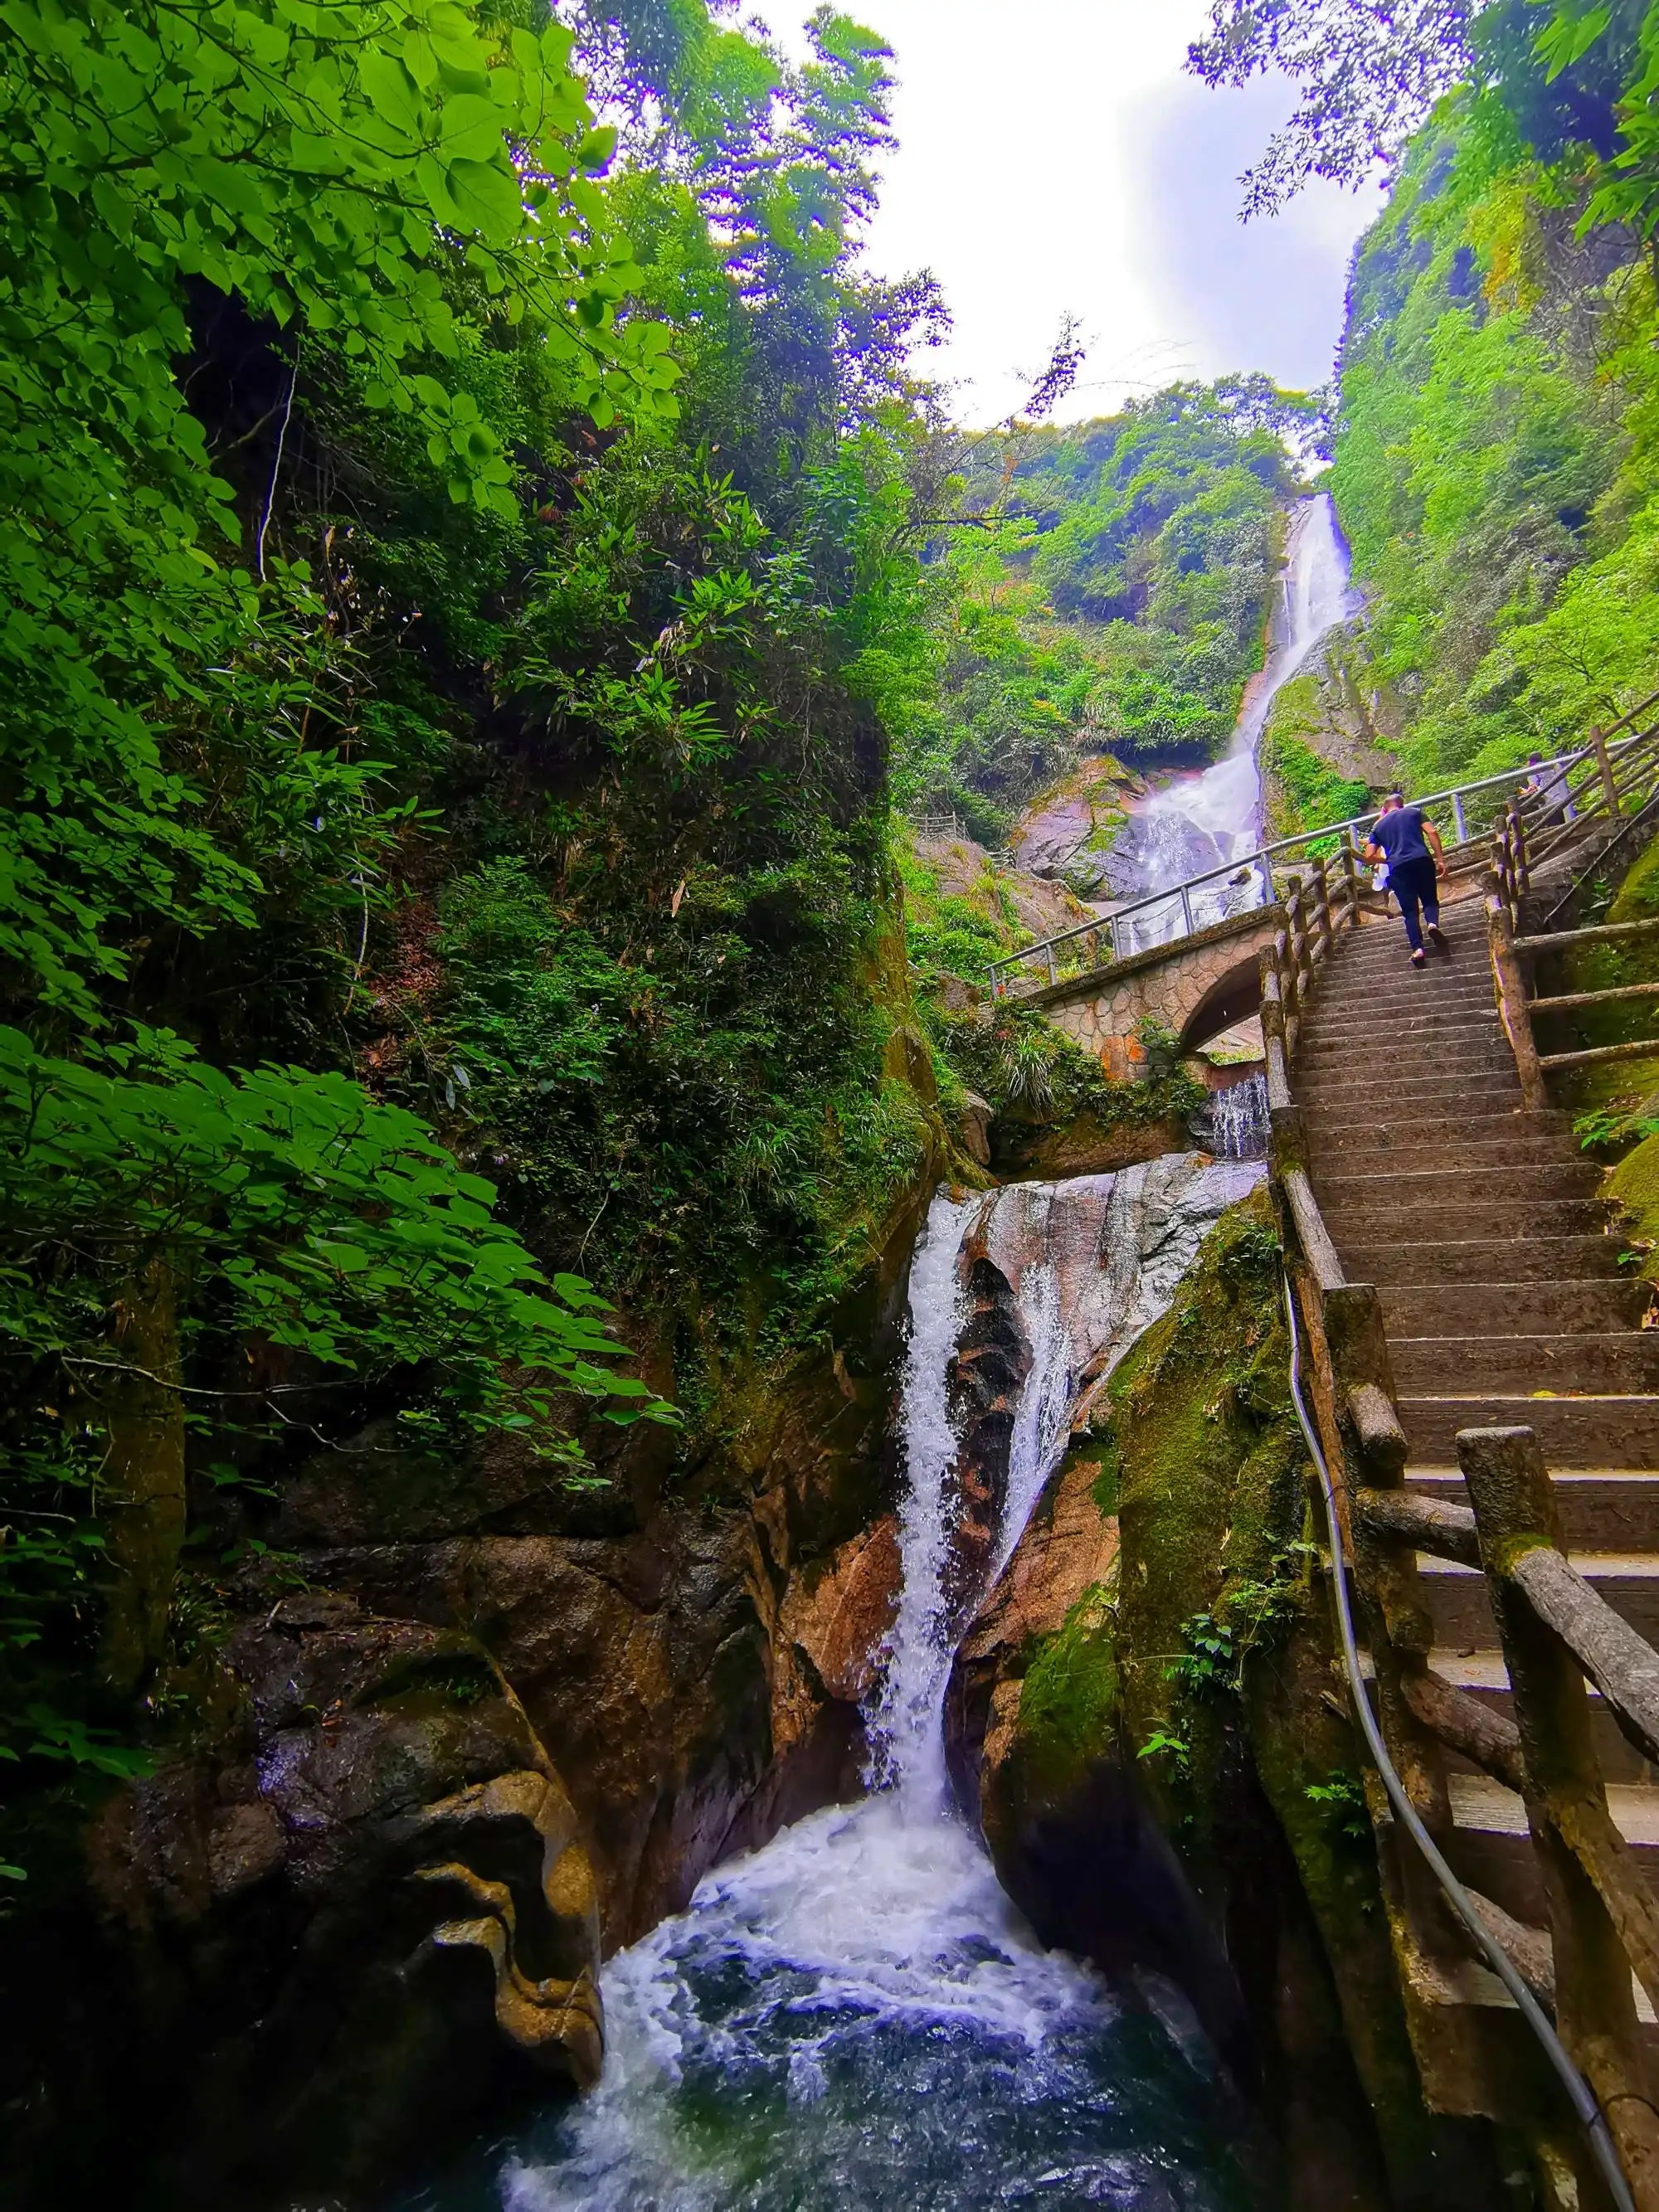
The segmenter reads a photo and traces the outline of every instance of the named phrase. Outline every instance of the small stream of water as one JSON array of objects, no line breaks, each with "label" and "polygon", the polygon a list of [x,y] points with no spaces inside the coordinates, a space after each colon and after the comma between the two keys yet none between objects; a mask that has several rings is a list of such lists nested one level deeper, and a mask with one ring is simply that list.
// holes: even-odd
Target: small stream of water
[{"label": "small stream of water", "polygon": [[[603,2081],[579,2106],[553,2111],[401,2203],[405,2212],[992,2212],[994,2208],[1116,2207],[1116,2212],[1243,2212],[1249,2201],[1227,2140],[1206,2049],[1192,2033],[1117,1998],[1102,1978],[1064,1954],[1042,1950],[999,1886],[982,1847],[950,1809],[940,1720],[951,1656],[945,1581],[951,1546],[956,1456],[946,1382],[963,1317],[957,1260],[965,1231],[987,1202],[939,1194],[913,1261],[902,1419],[908,1480],[902,1515],[902,1593],[870,1727],[872,1796],[811,1816],[703,1881],[689,1909],[611,1961],[604,1975],[608,2051]],[[1172,1162],[1071,1185],[1014,1187],[1011,1234],[1036,1220],[1048,1239],[1019,1275],[1018,1304],[1033,1358],[1017,1414],[998,1564],[1006,1560],[1067,1440],[1080,1321],[1126,1335],[1163,1303],[1208,1218],[1248,1187],[1254,1173]],[[1068,1193],[1088,1194],[1091,1240],[1134,1219],[1135,1253],[1067,1255]]]}]

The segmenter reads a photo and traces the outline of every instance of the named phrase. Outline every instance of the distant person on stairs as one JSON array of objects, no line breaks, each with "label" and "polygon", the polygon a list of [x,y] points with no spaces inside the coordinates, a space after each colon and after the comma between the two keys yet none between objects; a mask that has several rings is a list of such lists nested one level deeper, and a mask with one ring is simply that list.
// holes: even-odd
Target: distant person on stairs
[{"label": "distant person on stairs", "polygon": [[1427,963],[1420,910],[1430,939],[1443,954],[1450,949],[1439,925],[1438,878],[1445,873],[1443,850],[1438,832],[1416,805],[1407,805],[1401,791],[1389,792],[1364,850],[1367,863],[1387,862],[1389,888],[1399,901],[1411,950],[1412,964],[1420,969]]}]

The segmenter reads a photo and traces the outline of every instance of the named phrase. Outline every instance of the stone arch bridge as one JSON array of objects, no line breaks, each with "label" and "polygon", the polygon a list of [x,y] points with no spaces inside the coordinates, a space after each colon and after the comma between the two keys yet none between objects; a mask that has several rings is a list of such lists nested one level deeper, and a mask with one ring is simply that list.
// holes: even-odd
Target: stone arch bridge
[{"label": "stone arch bridge", "polygon": [[1037,1008],[1098,1058],[1109,1076],[1134,1076],[1145,1054],[1137,1036],[1138,1025],[1150,1015],[1178,1036],[1183,1053],[1194,1052],[1222,1031],[1259,1011],[1261,1000],[1257,958],[1286,922],[1284,907],[1276,903],[1233,915],[1191,934],[1018,994],[1019,1005]]}]

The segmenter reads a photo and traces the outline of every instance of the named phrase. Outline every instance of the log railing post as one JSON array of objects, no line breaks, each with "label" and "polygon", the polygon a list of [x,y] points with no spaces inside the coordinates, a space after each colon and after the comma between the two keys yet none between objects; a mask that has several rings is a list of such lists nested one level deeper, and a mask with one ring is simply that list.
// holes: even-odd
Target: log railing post
[{"label": "log railing post", "polygon": [[1299,997],[1305,984],[1309,972],[1303,878],[1297,873],[1288,878],[1289,890],[1285,902],[1291,959]]},{"label": "log railing post", "polygon": [[1510,1575],[1516,1559],[1540,1547],[1564,1549],[1553,1491],[1534,1433],[1525,1427],[1463,1430],[1455,1443],[1467,1483],[1515,1708],[1527,1781],[1526,1813],[1549,1905],[1555,1966],[1557,2024],[1563,2043],[1594,2090],[1608,2124],[1639,2212],[1659,2212],[1659,2122],[1632,1986],[1632,1964],[1607,1903],[1570,1838],[1579,1827],[1611,1830],[1583,1674],[1569,1650],[1540,1620]]},{"label": "log railing post", "polygon": [[1316,938],[1316,957],[1323,960],[1334,947],[1327,864],[1322,857],[1315,860],[1312,870],[1313,889],[1313,918]]},{"label": "log railing post", "polygon": [[1349,908],[1349,926],[1358,929],[1360,921],[1358,860],[1352,829],[1345,828],[1341,834],[1341,861]]},{"label": "log railing post", "polygon": [[1288,927],[1275,933],[1272,949],[1278,974],[1284,1019],[1287,1055],[1293,1054],[1299,1018],[1300,994],[1295,963],[1290,950],[1290,936]]},{"label": "log railing post", "polygon": [[1528,837],[1524,813],[1516,806],[1510,809],[1513,825],[1514,873],[1517,899],[1525,897],[1530,891],[1530,870]]},{"label": "log railing post", "polygon": [[1279,962],[1272,947],[1266,947],[1258,954],[1258,973],[1261,988],[1261,1017],[1263,1032],[1269,1109],[1290,1105],[1285,1023]]},{"label": "log railing post", "polygon": [[1534,1034],[1526,981],[1515,945],[1509,908],[1500,894],[1494,890],[1486,898],[1488,946],[1500,1016],[1512,1050],[1522,1089],[1523,1106],[1527,1110],[1542,1110],[1548,1106],[1548,1095]]},{"label": "log railing post", "polygon": [[1588,735],[1598,764],[1604,800],[1610,813],[1616,818],[1620,815],[1620,793],[1605,735],[1600,726],[1594,726]]}]

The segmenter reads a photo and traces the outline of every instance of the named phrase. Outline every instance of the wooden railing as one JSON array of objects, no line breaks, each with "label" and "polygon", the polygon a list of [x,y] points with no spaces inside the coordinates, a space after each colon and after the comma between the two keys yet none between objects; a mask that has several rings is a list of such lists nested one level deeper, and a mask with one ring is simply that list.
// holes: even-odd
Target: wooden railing
[{"label": "wooden railing", "polygon": [[[1409,2011],[1438,1968],[1442,1987],[1473,1954],[1504,1966],[1529,2021],[1546,2043],[1588,2130],[1584,2187],[1618,2205],[1659,2212],[1659,2122],[1631,1973],[1659,2009],[1659,1913],[1612,1819],[1590,1730],[1587,1675],[1642,1755],[1659,1761],[1659,1656],[1576,1571],[1565,1556],[1551,1484],[1531,1429],[1468,1430],[1456,1438],[1469,1507],[1417,1495],[1404,1485],[1408,1443],[1400,1419],[1380,1299],[1374,1286],[1348,1281],[1313,1192],[1305,1123],[1292,1089],[1295,1054],[1310,992],[1340,930],[1358,926],[1364,904],[1350,854],[1335,901],[1322,868],[1290,893],[1285,926],[1259,957],[1271,1126],[1270,1165],[1294,1307],[1311,1359],[1311,1425],[1332,1478],[1330,1542],[1351,1565],[1362,1637],[1370,1651],[1376,1722],[1395,1788],[1428,1849],[1407,1850],[1381,1783],[1370,1796],[1392,1935]],[[1443,1856],[1454,1828],[1446,1756],[1457,1753],[1522,1796],[1550,1912],[1548,1950],[1496,1905],[1462,1888]],[[1446,1680],[1429,1666],[1434,1629],[1416,1564],[1422,1552],[1485,1571],[1513,1692],[1513,1722]],[[1497,981],[1512,1037],[1531,1041],[1508,889],[1496,878],[1488,906]],[[1508,816],[1511,853],[1524,872],[1526,824]],[[1516,1048],[1522,1080],[1542,1093],[1542,1067]],[[1462,2014],[1467,2033],[1479,2035],[1473,2007]]]},{"label": "wooden railing", "polygon": [[[1616,759],[1601,733],[1593,733],[1591,753],[1581,775],[1573,819],[1556,821],[1560,806],[1547,797],[1507,806],[1493,833],[1491,886],[1486,902],[1489,946],[1503,1018],[1516,1060],[1527,1106],[1547,1104],[1546,1075],[1550,1072],[1659,1054],[1659,1034],[1603,1046],[1540,1054],[1533,1034],[1533,1018],[1659,998],[1659,982],[1636,982],[1595,991],[1538,995],[1531,984],[1532,963],[1541,955],[1601,945],[1616,945],[1659,934],[1659,920],[1559,929],[1551,927],[1594,872],[1604,870],[1619,847],[1659,825],[1659,724],[1632,738]],[[1535,880],[1547,866],[1584,842],[1585,826],[1600,817],[1618,827],[1594,844],[1593,856],[1551,907],[1539,928],[1528,930],[1524,919]]]}]

